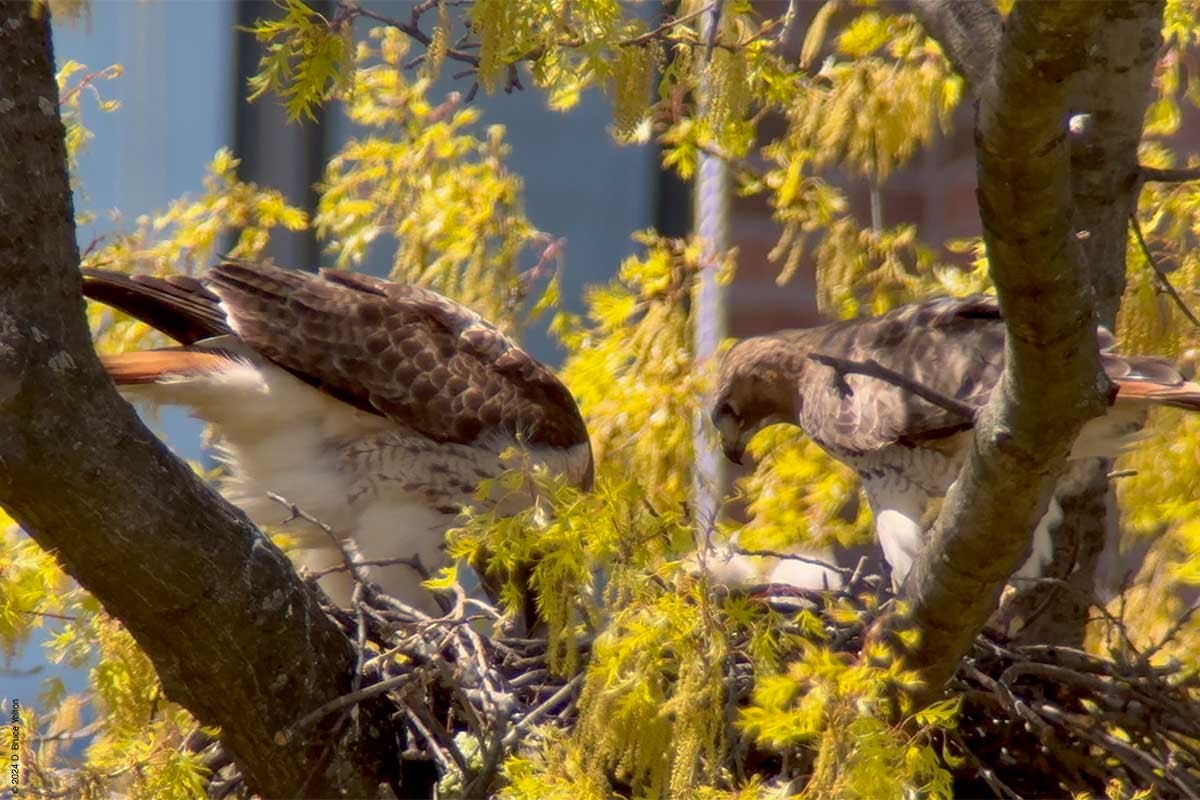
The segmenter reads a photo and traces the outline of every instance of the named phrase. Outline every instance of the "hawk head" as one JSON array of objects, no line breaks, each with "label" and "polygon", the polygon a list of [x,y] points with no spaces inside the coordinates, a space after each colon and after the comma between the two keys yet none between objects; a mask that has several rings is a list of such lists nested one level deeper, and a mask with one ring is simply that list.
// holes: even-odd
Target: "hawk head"
[{"label": "hawk head", "polygon": [[779,337],[767,336],[743,340],[724,354],[720,363],[716,393],[710,417],[720,436],[725,456],[734,463],[741,464],[746,445],[759,430],[777,423],[797,423],[796,375],[789,368],[794,353]]}]

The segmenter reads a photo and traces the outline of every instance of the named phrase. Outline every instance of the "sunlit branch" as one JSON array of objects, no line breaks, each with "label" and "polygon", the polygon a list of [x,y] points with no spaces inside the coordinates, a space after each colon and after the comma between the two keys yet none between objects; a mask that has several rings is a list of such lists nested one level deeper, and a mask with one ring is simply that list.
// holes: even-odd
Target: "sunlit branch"
[{"label": "sunlit branch", "polygon": [[873,360],[858,362],[818,353],[811,353],[807,358],[835,370],[836,378],[840,383],[844,383],[844,376],[850,374],[858,374],[879,379],[907,390],[930,403],[942,408],[963,418],[965,423],[975,419],[976,410],[968,405],[934,390],[901,374],[887,368]]}]

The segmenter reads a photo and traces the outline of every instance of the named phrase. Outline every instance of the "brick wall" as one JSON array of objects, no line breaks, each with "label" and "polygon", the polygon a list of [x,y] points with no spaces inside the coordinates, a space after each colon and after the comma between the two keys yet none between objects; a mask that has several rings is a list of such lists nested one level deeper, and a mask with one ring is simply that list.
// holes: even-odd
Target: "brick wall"
[{"label": "brick wall", "polygon": [[[890,226],[904,222],[916,224],[920,241],[936,249],[939,262],[964,263],[968,256],[946,252],[942,246],[947,240],[980,234],[980,225],[975,197],[976,171],[973,136],[974,108],[966,101],[956,111],[949,130],[889,177],[882,191],[883,224]],[[813,262],[810,256],[791,282],[781,287],[774,284],[780,265],[768,262],[767,254],[779,239],[780,229],[762,198],[735,198],[730,224],[732,243],[740,248],[738,272],[728,296],[729,334],[740,338],[788,327],[800,327],[820,323],[814,296]],[[847,194],[852,212],[864,225],[870,220],[869,187],[866,181],[833,173],[823,176]],[[1180,132],[1169,142],[1179,154],[1200,152],[1200,110],[1185,106]],[[800,2],[789,48],[792,57],[798,56],[800,43],[810,18],[822,5],[817,2]],[[781,132],[782,123],[768,120],[763,124],[763,139],[772,139]],[[905,2],[888,2],[889,10],[904,11]],[[765,6],[777,0],[759,0]],[[830,29],[837,30],[838,21]]]}]

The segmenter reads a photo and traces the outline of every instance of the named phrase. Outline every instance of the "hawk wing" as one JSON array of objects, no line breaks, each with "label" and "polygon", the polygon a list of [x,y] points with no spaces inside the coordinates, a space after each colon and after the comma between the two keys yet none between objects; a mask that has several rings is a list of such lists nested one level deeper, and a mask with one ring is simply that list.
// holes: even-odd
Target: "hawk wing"
[{"label": "hawk wing", "polygon": [[[533,458],[585,489],[591,489],[594,468],[586,429],[574,399],[554,375],[476,313],[431,291],[342,272],[303,273],[265,265],[230,261],[213,267],[202,280],[181,276],[161,278],[84,270],[84,293],[142,320],[178,340],[184,346],[103,357],[107,371],[128,394],[158,405],[184,405],[221,432],[221,457],[230,467],[222,485],[228,497],[260,524],[277,524],[289,518],[272,496],[283,495],[356,544],[365,560],[417,557],[429,569],[445,563],[444,537],[483,480],[497,477],[505,467],[501,454],[512,445],[527,446]],[[433,613],[437,608],[408,565],[370,566],[369,573],[392,596]],[[297,531],[302,546],[295,558],[319,571],[340,563],[342,556],[315,525]],[[346,575],[329,574],[321,582],[337,601],[348,602],[352,592]],[[496,508],[509,509],[514,497],[504,497]]]},{"label": "hawk wing", "polygon": [[[974,415],[988,400],[1005,364],[1005,325],[994,297],[977,295],[963,298],[939,298],[905,306],[877,318],[842,322],[790,334],[809,355],[798,380],[798,423],[816,441],[846,454],[871,453],[893,445],[922,446],[973,427]],[[1142,402],[1196,409],[1200,404],[1195,384],[1186,381],[1172,363],[1157,357],[1116,354],[1112,333],[1100,326],[1097,331],[1103,369],[1117,389],[1116,400],[1123,404]],[[920,396],[914,387],[929,389],[942,404]],[[848,368],[866,367],[871,374],[846,373]]]},{"label": "hawk wing", "polygon": [[156,278],[85,269],[84,293],[142,320],[189,347],[206,339],[233,334],[257,353],[311,385],[343,401],[438,442],[466,444],[493,433],[520,434],[529,445],[568,448],[588,441],[585,425],[572,396],[554,375],[476,313],[432,291],[327,269],[316,275],[260,264],[230,261],[212,267],[203,282],[186,276]]},{"label": "hawk wing", "polygon": [[[973,296],[961,299],[941,298],[906,306],[876,318],[847,321],[792,333],[808,356],[798,380],[798,423],[819,444],[843,454],[864,454],[898,444],[913,446],[948,436],[973,427],[973,415],[988,398],[1003,369],[1005,328],[994,297]],[[963,407],[961,412],[917,395],[907,383],[911,382]],[[864,367],[875,375],[852,372],[853,367]],[[902,376],[902,380],[889,380],[888,373]]]},{"label": "hawk wing", "polygon": [[[976,295],[960,299],[940,298],[906,306],[874,319],[854,320],[748,341],[751,384],[756,374],[768,377],[757,385],[778,388],[783,377],[795,377],[795,391],[782,406],[795,409],[796,421],[812,439],[860,473],[875,516],[876,530],[898,586],[925,545],[921,519],[928,498],[943,495],[958,474],[966,437],[956,435],[973,427],[977,411],[986,404],[1004,368],[1006,329],[995,299]],[[1102,366],[1117,390],[1109,413],[1083,426],[1070,457],[1113,457],[1142,426],[1149,406],[1165,404],[1200,411],[1200,385],[1186,381],[1173,364],[1155,357],[1114,354],[1112,335],[1102,327],[1097,330]],[[1036,576],[1052,552],[1046,519],[1035,532],[1035,552],[1017,575]],[[778,418],[779,398],[775,395],[768,404]],[[739,345],[729,352],[736,358]]]}]

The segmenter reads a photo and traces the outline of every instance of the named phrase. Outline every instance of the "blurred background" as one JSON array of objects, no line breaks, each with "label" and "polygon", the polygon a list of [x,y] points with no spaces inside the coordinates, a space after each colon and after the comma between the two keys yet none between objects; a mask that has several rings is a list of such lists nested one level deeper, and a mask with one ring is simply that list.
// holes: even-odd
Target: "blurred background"
[{"label": "blurred background", "polygon": [[[225,0],[170,0],[154,3],[99,2],[90,19],[56,29],[56,59],[75,59],[94,71],[115,63],[124,66],[124,76],[101,87],[104,96],[121,102],[120,112],[87,116],[95,137],[82,160],[80,179],[88,195],[82,204],[96,211],[119,208],[126,220],[159,209],[181,194],[198,191],[205,166],[219,147],[230,147],[240,160],[239,178],[280,190],[291,204],[313,212],[317,197],[312,188],[330,158],[355,132],[336,104],[318,113],[316,121],[290,122],[273,95],[247,103],[246,79],[255,72],[262,52],[254,37],[238,29],[280,13],[274,3]],[[568,114],[551,111],[537,92],[480,94],[472,101],[483,110],[482,124],[504,124],[512,151],[506,164],[524,179],[527,215],[542,231],[567,240],[564,294],[577,307],[582,285],[610,279],[622,259],[636,250],[629,234],[654,225],[671,235],[685,235],[689,223],[688,200],[681,184],[663,177],[654,146],[619,147],[608,133],[612,105],[594,89]],[[279,232],[273,235],[269,253],[279,264],[309,269],[333,264],[321,251],[312,232]],[[377,247],[360,268],[379,275],[388,272],[391,254]],[[452,91],[466,92],[470,83],[446,76],[428,95],[432,102]],[[556,360],[553,345],[536,330],[528,344],[541,359]],[[378,2],[363,5],[388,15],[405,16],[410,3]],[[81,246],[113,224],[103,215],[80,232]],[[311,3],[318,12],[332,14],[331,3]],[[357,35],[364,36],[371,20],[358,20]]]},{"label": "blurred background", "polygon": [[[172,198],[198,190],[205,165],[219,147],[229,146],[241,161],[240,178],[281,190],[289,202],[312,212],[317,197],[311,188],[329,159],[355,131],[334,103],[314,121],[289,122],[273,96],[247,103],[246,79],[255,71],[262,51],[254,38],[238,29],[280,12],[270,0],[165,0],[153,3],[97,0],[90,18],[55,29],[58,63],[73,58],[94,71],[115,63],[124,66],[124,76],[101,86],[104,96],[121,102],[119,113],[87,115],[95,137],[82,159],[79,178],[88,195],[76,204],[101,212],[93,224],[80,230],[81,246],[113,226],[103,211],[119,208],[127,221],[165,206]],[[579,106],[564,114],[549,109],[536,91],[476,95],[473,103],[483,110],[483,124],[504,124],[512,153],[507,164],[524,179],[527,215],[542,231],[567,239],[564,299],[576,309],[582,285],[608,280],[624,257],[636,251],[629,234],[652,225],[667,235],[686,235],[693,219],[688,187],[660,169],[655,145],[618,146],[610,136],[611,104],[597,89],[589,89]],[[971,105],[963,103],[948,130],[888,178],[878,193],[879,224],[914,223],[923,242],[934,243],[978,234]],[[779,266],[766,258],[780,231],[760,198],[734,198],[729,222],[731,243],[739,248],[738,273],[726,302],[730,335],[743,336],[815,321],[811,267],[783,288],[775,284]],[[278,231],[269,252],[281,264],[306,268],[330,265],[311,233]],[[859,219],[872,218],[870,183],[835,174],[826,177],[847,191]],[[798,4],[793,49],[821,2],[805,0]],[[375,0],[362,6],[394,17],[406,13],[412,4]],[[528,345],[540,358],[555,361],[554,346],[535,330]],[[1182,124],[1178,144],[1185,151],[1200,142],[1200,124]],[[431,100],[470,85],[447,74],[429,94]],[[367,271],[385,272],[390,254],[377,249],[362,267]],[[777,136],[784,123],[767,119],[761,129],[764,140]],[[662,13],[662,4],[651,0],[636,5],[649,18]],[[311,2],[313,9],[332,14],[329,2]],[[942,252],[940,258],[962,261],[963,256]],[[360,36],[370,26],[365,19],[357,21]]]}]

